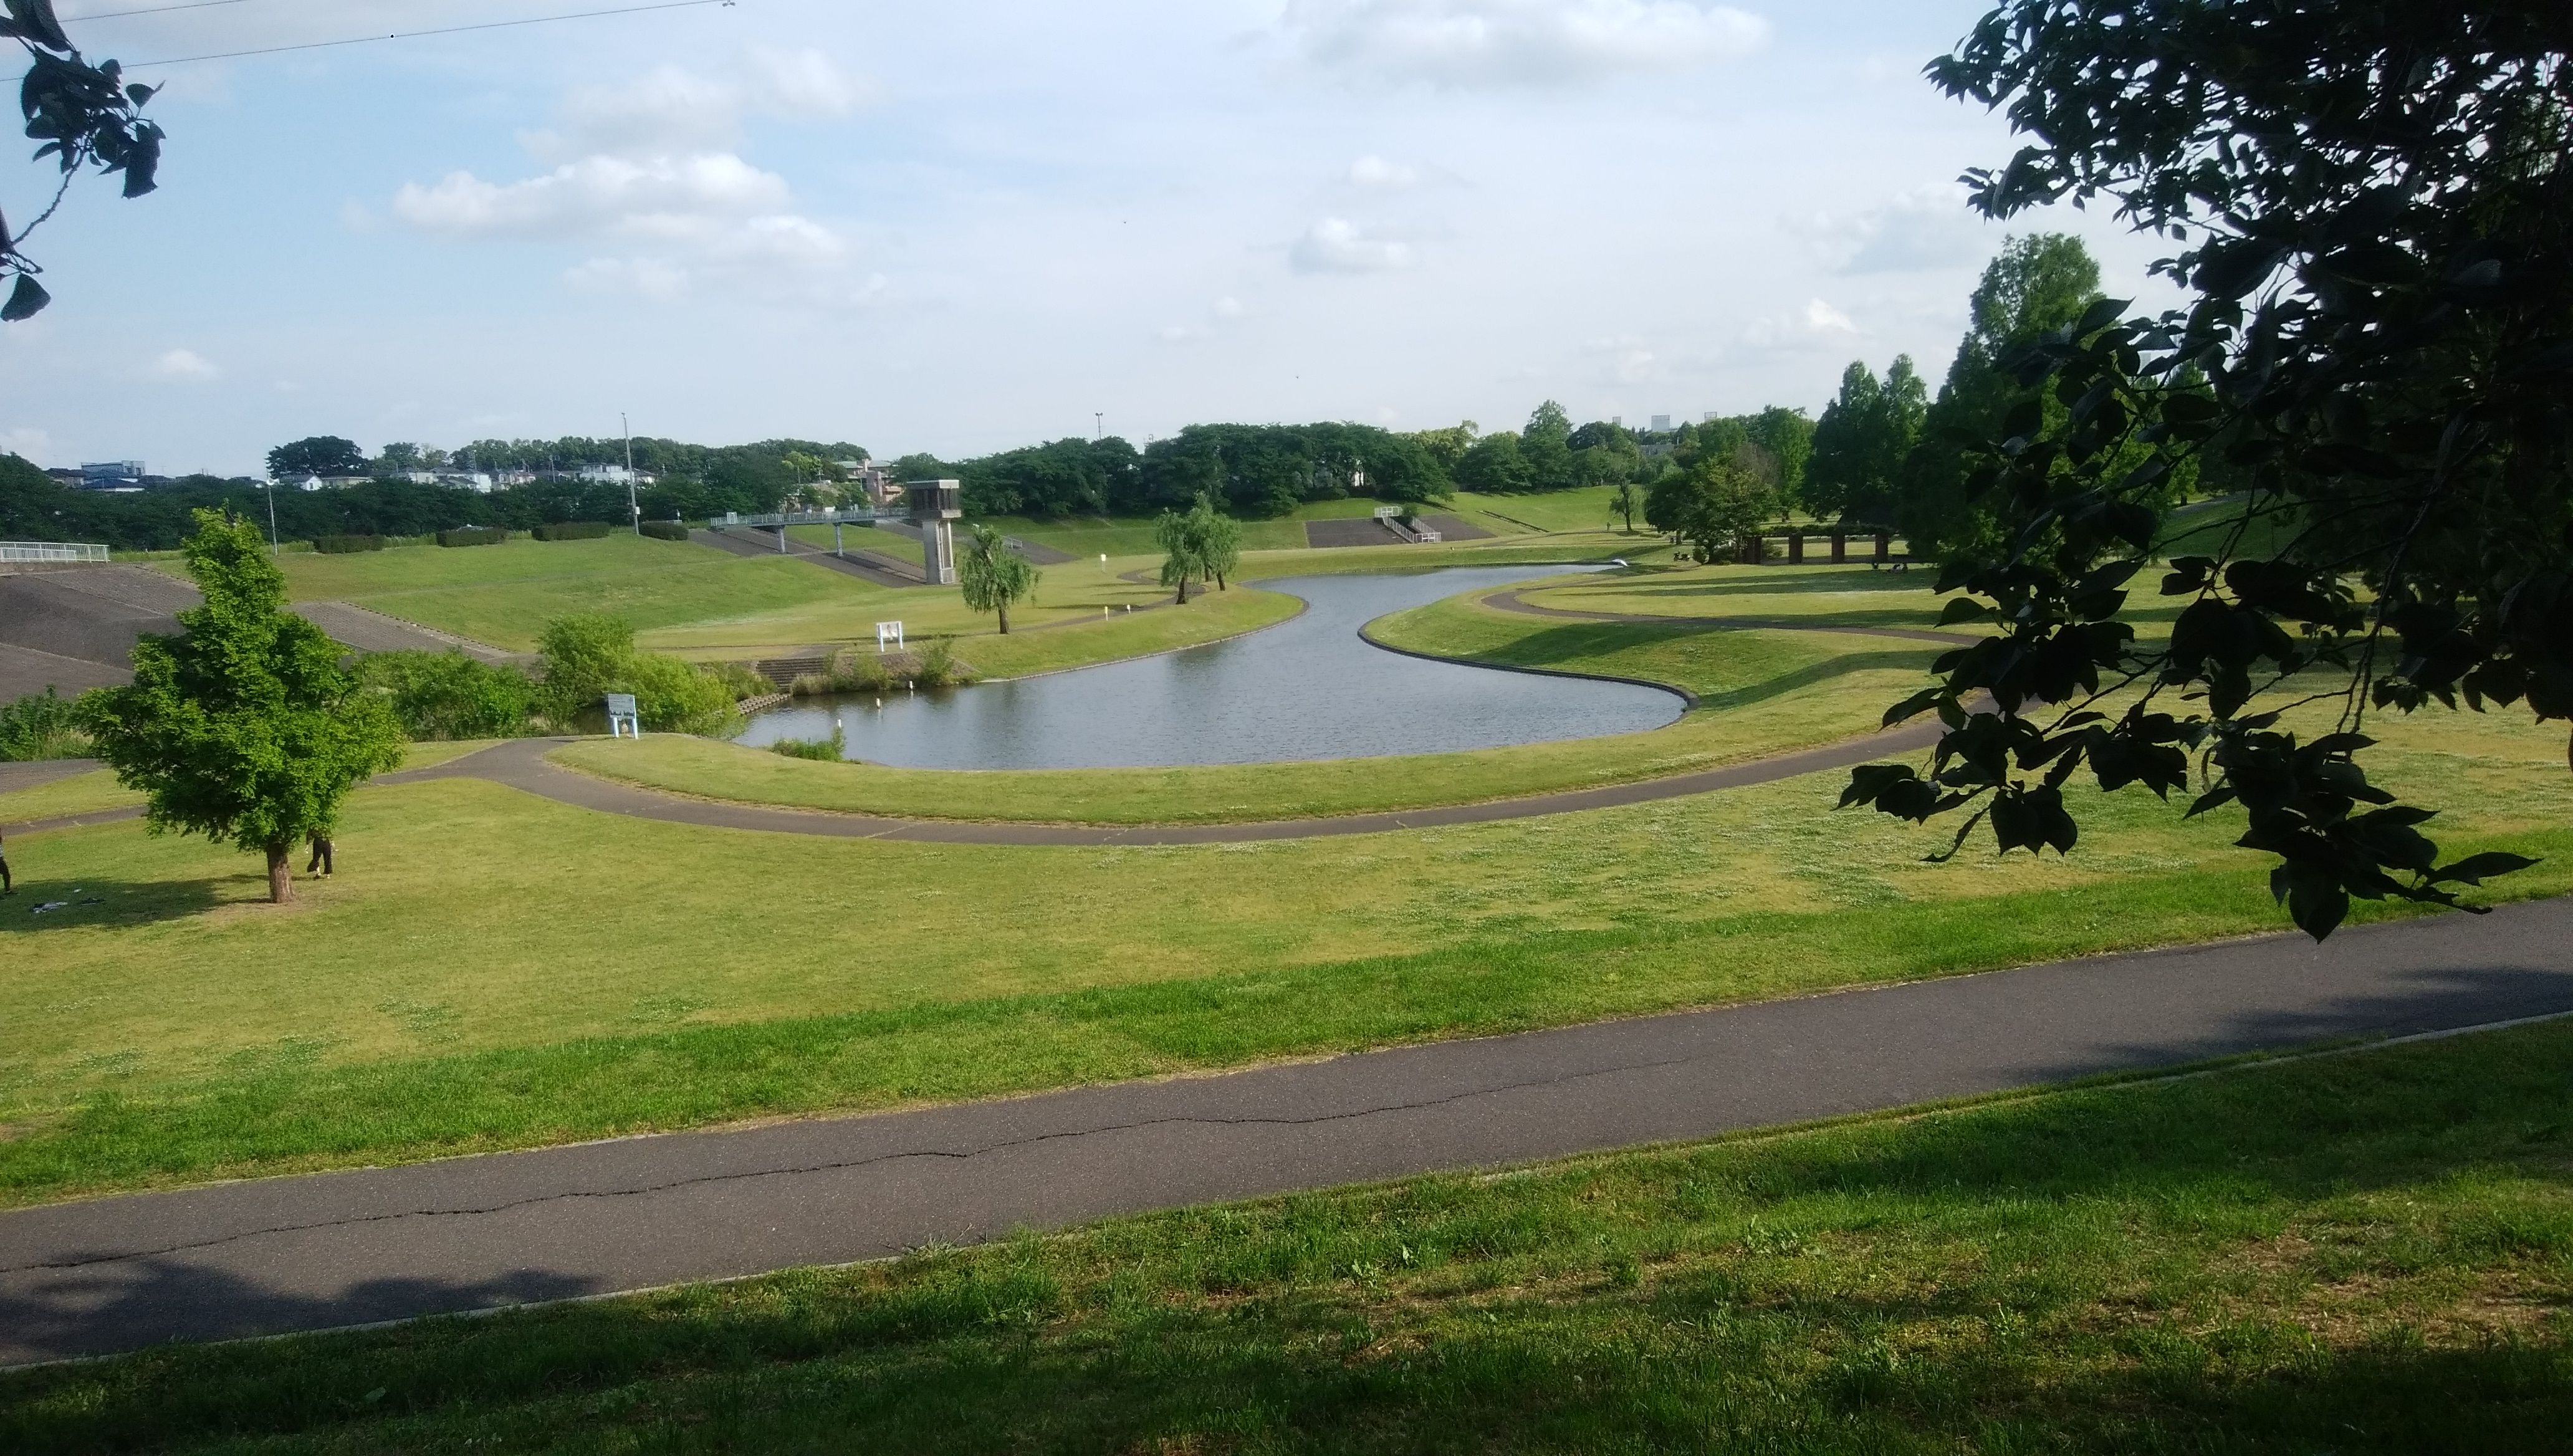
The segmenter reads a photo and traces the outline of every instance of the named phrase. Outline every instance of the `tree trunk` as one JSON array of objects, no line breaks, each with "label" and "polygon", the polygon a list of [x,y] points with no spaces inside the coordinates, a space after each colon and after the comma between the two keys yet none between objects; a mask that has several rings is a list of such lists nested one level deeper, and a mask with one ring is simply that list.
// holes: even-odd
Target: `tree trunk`
[{"label": "tree trunk", "polygon": [[272,843],[266,847],[271,904],[293,904],[294,896],[290,858],[292,846],[286,843]]},{"label": "tree trunk", "polygon": [[1010,632],[1007,601],[1003,601],[997,607],[999,624],[998,629],[1000,634],[1006,635]]},{"label": "tree trunk", "polygon": [[1189,583],[1188,574],[1184,573],[1179,579],[1177,603],[1183,605],[1187,604]]}]

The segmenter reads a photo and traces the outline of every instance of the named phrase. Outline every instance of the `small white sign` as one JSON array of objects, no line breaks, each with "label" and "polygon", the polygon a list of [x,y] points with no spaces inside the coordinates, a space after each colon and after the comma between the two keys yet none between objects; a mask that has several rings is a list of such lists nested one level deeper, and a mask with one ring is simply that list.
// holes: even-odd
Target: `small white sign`
[{"label": "small white sign", "polygon": [[879,653],[886,651],[888,647],[899,650],[905,647],[904,625],[900,620],[875,623],[875,629]]}]

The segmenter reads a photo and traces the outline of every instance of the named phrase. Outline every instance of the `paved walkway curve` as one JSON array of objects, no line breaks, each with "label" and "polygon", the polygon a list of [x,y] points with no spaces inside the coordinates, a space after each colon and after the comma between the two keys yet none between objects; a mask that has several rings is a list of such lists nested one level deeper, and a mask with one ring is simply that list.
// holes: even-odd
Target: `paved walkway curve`
[{"label": "paved walkway curve", "polygon": [[1523,591],[1550,589],[1554,587],[1530,587],[1501,590],[1478,599],[1500,610],[1562,620],[1677,626],[1698,626],[1746,630],[1788,630],[1906,638],[1955,645],[1972,645],[1987,639],[1975,635],[1922,628],[1814,623],[1811,619],[1668,615],[1591,611],[1553,607],[1524,601]]},{"label": "paved walkway curve", "polygon": [[1357,1181],[1577,1154],[2350,1038],[2427,1034],[2573,1013],[2573,898],[2342,931],[2322,948],[2288,935],[1486,1039],[1424,1045],[1209,1077],[1096,1087],[981,1103],[660,1135],[377,1169],[273,1178],[0,1212],[0,1366],[160,1344],[315,1329],[883,1257],[933,1242],[961,1243],[1125,1213]]}]

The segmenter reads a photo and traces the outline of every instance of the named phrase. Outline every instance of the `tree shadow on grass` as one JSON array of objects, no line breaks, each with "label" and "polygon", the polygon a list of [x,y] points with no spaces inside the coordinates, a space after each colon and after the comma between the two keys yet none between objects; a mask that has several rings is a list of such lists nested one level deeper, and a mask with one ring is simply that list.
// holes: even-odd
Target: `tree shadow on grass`
[{"label": "tree shadow on grass", "polygon": [[[190,919],[223,905],[240,902],[245,881],[239,876],[127,883],[93,877],[82,879],[37,878],[21,875],[15,881],[16,894],[0,898],[0,937],[30,937],[77,928],[134,925]],[[13,861],[13,870],[39,856],[35,851],[21,850]]]}]

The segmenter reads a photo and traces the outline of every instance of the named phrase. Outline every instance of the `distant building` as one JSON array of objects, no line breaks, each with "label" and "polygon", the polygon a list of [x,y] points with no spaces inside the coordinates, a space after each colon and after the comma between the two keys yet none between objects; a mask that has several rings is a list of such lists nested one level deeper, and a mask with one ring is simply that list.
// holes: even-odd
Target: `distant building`
[{"label": "distant building", "polygon": [[1667,432],[1671,427],[1671,416],[1667,414],[1653,414],[1651,418],[1651,430],[1655,432]]},{"label": "distant building", "polygon": [[865,497],[871,504],[881,507],[900,499],[903,493],[901,483],[893,480],[889,470],[874,464],[870,456],[840,460],[834,462],[845,474],[847,483],[864,492]]},{"label": "distant building", "polygon": [[83,462],[78,468],[84,488],[103,489],[139,488],[146,471],[145,462],[138,460]]},{"label": "distant building", "polygon": [[583,481],[623,484],[630,482],[637,485],[650,485],[656,478],[647,471],[633,470],[618,464],[582,466],[576,476]]},{"label": "distant building", "polygon": [[449,471],[436,474],[435,478],[438,483],[474,490],[478,493],[489,494],[494,487],[494,478],[489,472],[473,471]]}]

